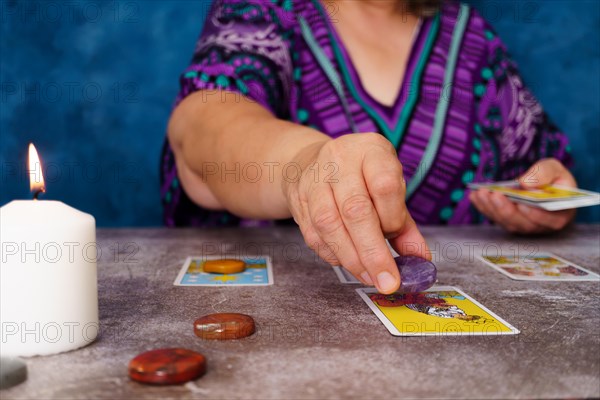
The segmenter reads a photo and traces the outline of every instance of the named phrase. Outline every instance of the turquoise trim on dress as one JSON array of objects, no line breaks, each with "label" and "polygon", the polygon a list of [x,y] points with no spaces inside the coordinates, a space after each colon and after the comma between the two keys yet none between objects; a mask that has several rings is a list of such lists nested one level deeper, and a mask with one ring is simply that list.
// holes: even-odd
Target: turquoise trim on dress
[{"label": "turquoise trim on dress", "polygon": [[397,149],[403,136],[419,96],[421,85],[421,78],[434,44],[440,25],[440,15],[439,11],[432,23],[429,34],[425,43],[422,54],[414,70],[412,80],[417,82],[418,85],[415,91],[409,91],[409,95],[401,113],[394,134],[397,136],[392,142]]},{"label": "turquoise trim on dress", "polygon": [[[436,110],[432,133],[421,161],[420,166],[415,174],[407,184],[406,195],[407,201],[424,180],[432,166],[434,160],[439,148],[443,134],[448,110],[451,98],[449,98],[445,102],[441,95]],[[460,48],[469,17],[470,10],[467,5],[461,4],[456,24],[454,30],[446,64],[443,87],[452,87],[452,81],[454,76]]]},{"label": "turquoise trim on dress", "polygon": [[348,105],[347,99],[343,90],[341,80],[337,72],[315,38],[310,27],[306,21],[301,15],[298,19],[301,29],[302,35],[313,55],[337,93],[353,134],[358,132],[358,131]]}]

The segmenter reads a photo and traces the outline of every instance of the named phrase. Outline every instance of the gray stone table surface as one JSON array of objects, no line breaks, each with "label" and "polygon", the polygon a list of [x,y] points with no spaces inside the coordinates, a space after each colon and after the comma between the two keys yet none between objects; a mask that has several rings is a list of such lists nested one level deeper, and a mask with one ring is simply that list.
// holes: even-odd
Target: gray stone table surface
[{"label": "gray stone table surface", "polygon": [[[523,332],[517,336],[392,337],[355,291],[356,285],[341,285],[331,268],[317,258],[304,244],[296,228],[240,229],[98,229],[98,240],[102,252],[98,265],[101,333],[97,341],[81,349],[57,355],[28,358],[29,378],[25,383],[0,393],[1,399],[68,398],[94,399],[209,398],[252,398],[269,399],[292,398],[569,398],[600,397],[600,284],[596,282],[529,282],[512,280],[474,259],[481,252],[549,251],[596,272],[600,271],[600,225],[577,225],[557,235],[533,238],[512,236],[495,227],[426,227],[422,229],[433,252],[440,284],[459,287]],[[273,257],[275,285],[266,287],[177,287],[172,284],[186,256],[208,254],[253,255],[265,252]],[[207,375],[187,385],[165,387],[147,386],[128,380],[127,362],[140,352],[161,347],[187,347],[207,356]],[[213,312],[239,312],[254,316],[259,331],[251,337],[234,341],[202,341],[193,334],[193,320]]]}]

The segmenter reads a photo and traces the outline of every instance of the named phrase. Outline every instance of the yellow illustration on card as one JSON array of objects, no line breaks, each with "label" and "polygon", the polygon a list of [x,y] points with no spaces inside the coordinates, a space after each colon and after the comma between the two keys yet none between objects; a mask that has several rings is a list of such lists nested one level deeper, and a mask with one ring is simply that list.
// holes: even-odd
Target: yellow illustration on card
[{"label": "yellow illustration on card", "polygon": [[498,264],[510,264],[514,263],[518,261],[515,257],[509,256],[484,256],[482,257],[493,263]]},{"label": "yellow illustration on card", "polygon": [[560,265],[564,264],[562,261],[557,259],[553,257],[543,256],[535,256],[533,257],[528,257],[524,259],[524,262],[536,263],[541,266],[539,267],[545,268],[549,268]]},{"label": "yellow illustration on card", "polygon": [[223,274],[223,275],[212,278],[213,281],[220,281],[224,283],[227,282],[232,282],[237,280],[237,278],[236,277],[231,275]]},{"label": "yellow illustration on card", "polygon": [[549,185],[534,189],[527,189],[513,188],[497,185],[491,185],[487,187],[490,190],[494,190],[502,193],[516,195],[526,198],[541,200],[560,199],[566,198],[586,196],[585,193],[559,188]]},{"label": "yellow illustration on card", "polygon": [[410,294],[395,293],[390,295],[385,295],[377,293],[370,293],[369,297],[375,305],[402,335],[417,335],[430,334],[434,335],[455,334],[486,334],[513,333],[512,329],[489,312],[478,305],[461,293],[454,290],[447,291],[434,291]]}]

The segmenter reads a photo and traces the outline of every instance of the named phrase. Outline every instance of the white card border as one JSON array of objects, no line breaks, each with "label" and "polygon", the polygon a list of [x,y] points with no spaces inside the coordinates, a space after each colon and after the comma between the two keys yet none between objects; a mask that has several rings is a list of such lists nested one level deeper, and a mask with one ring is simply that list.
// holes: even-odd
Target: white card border
[{"label": "white card border", "polygon": [[334,266],[332,267],[337,277],[341,283],[346,284],[362,284],[360,281],[355,278],[354,277],[354,281],[348,280],[344,274],[342,270],[343,267],[339,266]]},{"label": "white card border", "polygon": [[531,201],[517,198],[507,197],[510,201],[527,205],[533,207],[540,208],[549,211],[556,211],[579,208],[594,206],[600,204],[600,196],[598,196],[593,198],[589,197],[567,200],[559,200],[553,201],[535,202]]},{"label": "white card border", "polygon": [[430,336],[440,337],[441,336],[485,336],[508,335],[513,335],[520,334],[520,331],[516,328],[460,289],[452,286],[435,286],[422,292],[456,291],[482,309],[512,331],[508,332],[471,332],[467,333],[459,332],[449,332],[443,333],[439,332],[417,333],[401,333],[374,303],[368,296],[369,293],[378,293],[377,288],[359,288],[355,289],[359,295],[372,311],[384,325],[392,335],[403,337]]},{"label": "white card border", "polygon": [[549,252],[541,251],[543,252],[536,253],[535,256],[545,256],[552,257],[568,265],[572,265],[580,269],[589,274],[589,277],[579,278],[560,278],[552,277],[542,278],[538,277],[516,276],[512,274],[493,263],[485,259],[482,254],[476,256],[477,259],[492,268],[504,275],[514,280],[521,281],[538,281],[542,282],[546,281],[559,282],[596,282],[600,281],[600,275],[581,266],[573,262],[567,260]]},{"label": "white card border", "polygon": [[[272,262],[270,256],[260,255],[256,256],[252,255],[248,256],[240,256],[223,254],[225,255],[197,256],[191,256],[187,257],[176,278],[173,284],[174,286],[191,287],[238,287],[242,286],[245,287],[266,286],[274,285],[274,278],[272,268]],[[208,260],[229,259],[235,259],[239,260],[250,259],[261,259],[261,258],[266,260],[268,283],[252,284],[182,284],[181,282],[193,258],[194,259],[200,259],[204,261]]]}]

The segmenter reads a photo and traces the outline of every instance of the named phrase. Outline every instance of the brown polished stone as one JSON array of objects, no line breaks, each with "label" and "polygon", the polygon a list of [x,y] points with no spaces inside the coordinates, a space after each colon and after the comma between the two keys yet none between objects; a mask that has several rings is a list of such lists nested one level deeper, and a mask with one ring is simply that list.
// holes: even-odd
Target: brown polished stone
[{"label": "brown polished stone", "polygon": [[252,317],[244,314],[232,313],[217,313],[204,316],[198,319],[194,323],[194,331],[197,336],[203,339],[211,339],[222,340],[243,338],[252,335],[255,331],[255,323]]},{"label": "brown polished stone", "polygon": [[203,263],[203,268],[204,272],[213,273],[228,274],[239,273],[245,271],[246,267],[245,262],[241,260],[231,259],[220,259],[218,260],[208,260]]},{"label": "brown polished stone", "polygon": [[170,348],[166,349],[159,349],[146,352],[140,354],[131,360],[129,364],[129,375],[131,379],[142,383],[158,385],[166,385],[181,384],[197,378],[201,376],[205,373],[206,365],[205,357],[201,354],[193,351],[181,348]]}]

